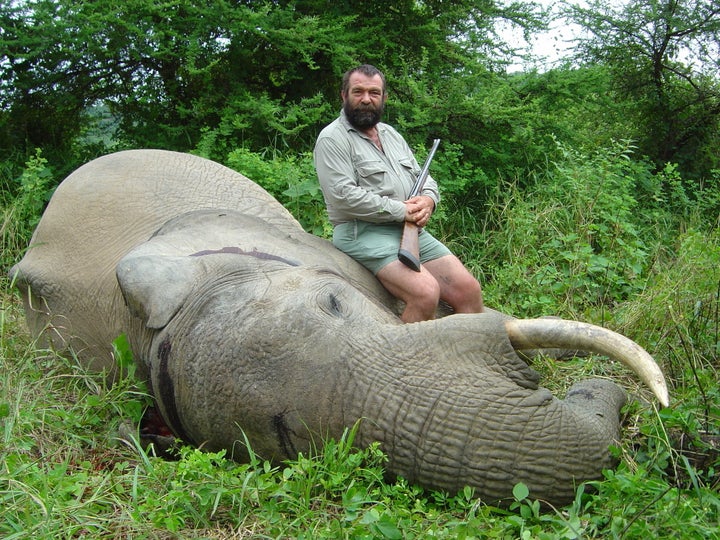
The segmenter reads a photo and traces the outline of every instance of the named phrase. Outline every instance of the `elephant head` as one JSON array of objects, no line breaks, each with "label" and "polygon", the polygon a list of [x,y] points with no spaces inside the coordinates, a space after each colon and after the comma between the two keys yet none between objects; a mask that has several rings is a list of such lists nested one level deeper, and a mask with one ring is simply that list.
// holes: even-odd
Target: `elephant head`
[{"label": "elephant head", "polygon": [[[600,379],[580,381],[560,401],[538,385],[538,375],[519,357],[518,351],[540,348],[585,349],[612,356],[632,367],[665,404],[668,398],[662,374],[650,356],[632,341],[599,327],[559,319],[517,320],[494,311],[473,315],[451,315],[417,324],[401,324],[397,304],[368,272],[323,240],[305,233],[281,206],[243,176],[200,158],[166,152],[133,151],[102,158],[83,167],[61,185],[35,234],[34,246],[13,272],[25,293],[27,310],[43,305],[40,318],[30,315],[30,322],[62,320],[65,326],[51,325],[64,342],[97,344],[91,351],[95,359],[106,336],[126,332],[138,362],[145,367],[159,410],[177,437],[209,449],[227,448],[237,460],[246,457],[245,440],[258,455],[279,461],[307,451],[325,437],[336,437],[360,420],[356,444],[365,445],[378,440],[388,456],[388,472],[430,488],[455,491],[469,484],[488,502],[508,498],[517,482],[527,483],[533,496],[558,504],[572,499],[577,483],[599,477],[603,468],[613,465],[608,447],[619,439],[619,411],[627,394],[612,382]],[[70,216],[60,219],[63,208],[74,203],[110,222],[111,235],[87,244],[67,244],[70,228],[88,225]],[[43,268],[43,260],[53,254],[63,261],[86,258],[82,276],[66,267]],[[127,200],[138,221],[127,221],[127,211],[110,212],[98,193]],[[69,280],[85,295],[68,297],[61,285]],[[239,192],[233,205],[220,194]],[[110,169],[116,185],[101,176]],[[90,310],[86,319],[76,315]]]}]

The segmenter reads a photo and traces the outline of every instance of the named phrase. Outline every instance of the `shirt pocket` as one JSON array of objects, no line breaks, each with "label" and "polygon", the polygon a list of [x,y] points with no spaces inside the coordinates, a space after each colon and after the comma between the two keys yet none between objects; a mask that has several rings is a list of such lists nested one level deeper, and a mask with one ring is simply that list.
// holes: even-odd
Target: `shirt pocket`
[{"label": "shirt pocket", "polygon": [[402,168],[404,172],[408,173],[411,177],[415,178],[419,175],[420,171],[419,169],[416,170],[412,159],[408,158],[400,158],[398,161]]},{"label": "shirt pocket", "polygon": [[355,163],[356,179],[359,186],[379,195],[386,195],[390,193],[391,187],[388,181],[388,173],[387,168],[383,162],[378,160],[360,160]]},{"label": "shirt pocket", "polygon": [[403,187],[405,198],[409,196],[420,172],[416,167],[412,159],[408,158],[400,158],[398,162],[402,171],[401,177],[402,179]]}]

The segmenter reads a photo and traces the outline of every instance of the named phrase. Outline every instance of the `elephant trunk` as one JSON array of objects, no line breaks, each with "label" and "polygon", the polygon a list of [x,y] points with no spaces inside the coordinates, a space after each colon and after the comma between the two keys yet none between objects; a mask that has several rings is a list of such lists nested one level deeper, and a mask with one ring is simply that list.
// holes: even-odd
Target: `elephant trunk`
[{"label": "elephant trunk", "polygon": [[[390,358],[373,368],[361,360],[352,373],[353,388],[357,390],[345,407],[345,422],[363,418],[357,443],[362,446],[378,440],[389,457],[387,471],[417,484],[454,493],[466,486],[474,487],[477,495],[490,504],[503,504],[511,500],[513,485],[521,481],[530,488],[532,496],[555,504],[572,501],[578,483],[602,477],[602,469],[614,465],[614,460],[607,448],[619,440],[619,409],[626,401],[626,393],[611,381],[600,379],[582,381],[571,387],[564,400],[558,400],[547,390],[539,387],[531,369],[514,352],[503,321],[480,316],[464,315],[436,321],[398,327],[392,335],[399,340],[403,333],[422,342],[422,347],[408,346],[409,354]],[[443,338],[440,344],[422,340],[425,334]],[[476,330],[481,327],[483,336],[497,336],[498,339],[478,340]],[[442,354],[452,357],[443,361]]]},{"label": "elephant trunk", "polygon": [[522,350],[540,348],[565,348],[582,350],[605,355],[618,360],[635,372],[638,376],[651,390],[663,406],[669,406],[669,396],[667,386],[662,372],[651,356],[646,351],[633,341],[608,329],[581,322],[558,319],[511,319],[506,321],[505,326],[514,349]]},{"label": "elephant trunk", "polygon": [[388,471],[424,486],[454,492],[466,485],[474,487],[477,494],[487,501],[508,501],[514,484],[523,481],[535,497],[555,503],[571,501],[578,483],[602,477],[602,469],[613,466],[615,461],[608,447],[619,442],[619,410],[626,401],[626,393],[611,381],[597,378],[573,384],[564,400],[555,399],[548,390],[538,387],[537,375],[516,354],[518,348],[557,348],[582,349],[609,355],[634,369],[665,403],[668,398],[664,381],[652,358],[642,349],[614,333],[600,328],[554,319],[535,321],[510,321],[479,315],[457,315],[430,322],[395,327],[382,333],[387,341],[406,344],[393,350],[407,351],[372,366],[361,360],[350,377],[363,398],[355,396],[348,401],[360,408],[345,408],[352,418],[364,418],[358,444],[380,441],[389,458]]}]

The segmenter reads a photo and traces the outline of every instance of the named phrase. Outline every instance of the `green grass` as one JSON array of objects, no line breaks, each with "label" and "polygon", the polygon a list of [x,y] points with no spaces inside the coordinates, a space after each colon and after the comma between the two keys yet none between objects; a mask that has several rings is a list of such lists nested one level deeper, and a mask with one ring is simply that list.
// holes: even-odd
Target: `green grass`
[{"label": "green grass", "polygon": [[[462,211],[443,218],[436,229],[482,278],[488,304],[518,316],[553,314],[611,326],[646,347],[658,360],[670,382],[671,407],[657,411],[650,393],[620,364],[592,357],[560,362],[541,357],[532,364],[543,376],[543,384],[560,396],[573,382],[589,376],[610,377],[626,388],[634,398],[624,410],[623,439],[617,448],[618,466],[605,472],[603,480],[579,486],[573,503],[563,508],[543,507],[522,484],[514,488],[515,501],[506,509],[486,505],[468,488],[453,494],[428,491],[385,475],[382,448],[354,448],[354,429],[349,429],[340,441],[318,441],[317,451],[277,467],[252,454],[250,463],[234,463],[223,455],[182,446],[173,459],[163,459],[140,445],[126,426],[137,422],[149,401],[144,385],[134,379],[121,342],[115,343],[127,376],[109,388],[101,374],[88,373],[74,360],[37,347],[27,333],[19,300],[7,279],[0,279],[0,538],[206,538],[411,539],[422,538],[573,539],[720,538],[720,385],[720,233],[716,227],[664,226],[673,219],[659,207],[652,212],[635,212],[632,201],[617,195],[630,192],[624,170],[613,167],[617,160],[601,156],[591,165],[570,156],[563,166],[539,183],[536,193],[520,193],[513,185],[501,189],[486,221]],[[17,197],[3,201],[1,268],[19,258],[47,193],[47,171],[39,155],[28,164]],[[644,229],[642,247],[636,229],[625,225],[639,217],[655,220]],[[591,210],[602,201],[607,205],[605,214]],[[595,187],[615,182],[612,189],[600,193]],[[556,180],[569,188],[564,191],[547,184]],[[607,170],[604,183],[597,182],[598,170]],[[596,189],[588,196],[578,196],[586,188]]]},{"label": "green grass", "polygon": [[[457,495],[425,491],[402,480],[388,481],[384,476],[385,457],[378,446],[358,450],[352,446],[354,431],[349,429],[342,441],[325,441],[318,451],[277,468],[254,456],[250,463],[239,464],[226,459],[223,453],[206,453],[188,446],[180,449],[176,460],[161,459],[142,449],[133,439],[119,440],[118,431],[121,421],[135,417],[148,398],[130,377],[109,388],[100,375],[84,372],[72,358],[64,358],[49,351],[36,349],[25,329],[19,302],[3,280],[0,320],[0,504],[0,537],[9,538],[595,538],[716,538],[720,515],[718,487],[717,429],[720,399],[714,361],[688,366],[674,366],[683,386],[673,388],[673,407],[659,411],[634,402],[626,408],[626,427],[618,467],[605,473],[605,479],[579,488],[575,502],[564,508],[544,508],[520,485],[515,488],[516,502],[505,510],[485,505],[468,488]],[[613,364],[584,359],[562,364],[543,359],[535,366],[557,385],[592,374],[612,376],[626,383],[631,391],[636,383]],[[693,391],[692,381],[703,381],[703,392]]]}]

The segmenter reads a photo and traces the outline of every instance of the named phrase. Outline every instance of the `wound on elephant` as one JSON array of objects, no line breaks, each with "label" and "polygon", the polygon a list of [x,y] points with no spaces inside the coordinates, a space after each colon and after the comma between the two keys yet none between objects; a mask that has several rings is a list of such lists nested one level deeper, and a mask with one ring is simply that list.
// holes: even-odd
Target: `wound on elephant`
[{"label": "wound on elephant", "polygon": [[272,260],[281,262],[290,266],[299,266],[299,263],[274,255],[265,252],[261,252],[256,249],[250,251],[246,251],[234,246],[229,246],[214,250],[203,250],[189,255],[192,257],[196,257],[217,254],[234,254],[250,256],[263,260]]},{"label": "wound on elephant", "polygon": [[156,395],[158,401],[162,403],[164,410],[164,419],[172,431],[181,439],[190,443],[195,444],[183,428],[177,408],[173,381],[169,373],[168,366],[172,347],[169,339],[167,336],[158,347],[159,368],[158,369]]},{"label": "wound on elephant", "polygon": [[297,451],[291,439],[292,430],[289,427],[285,419],[285,412],[276,414],[272,418],[272,425],[277,437],[279,446],[286,457],[293,458],[297,455]]}]

